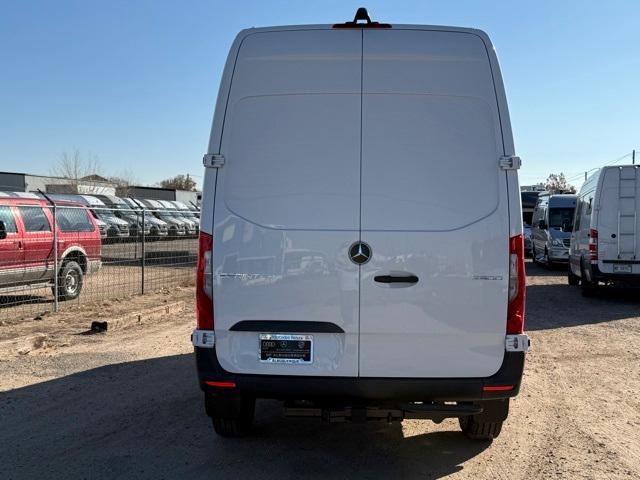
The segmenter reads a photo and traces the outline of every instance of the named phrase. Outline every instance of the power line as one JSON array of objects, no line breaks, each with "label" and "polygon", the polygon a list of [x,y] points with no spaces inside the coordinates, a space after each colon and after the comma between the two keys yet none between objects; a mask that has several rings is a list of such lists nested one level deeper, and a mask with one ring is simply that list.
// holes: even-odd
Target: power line
[{"label": "power line", "polygon": [[633,152],[624,155],[608,162],[599,167],[595,167],[588,170],[580,174],[567,178],[567,182],[580,179],[584,175],[586,176],[587,174],[605,166],[609,166],[614,164],[626,158],[631,157],[633,156]]}]

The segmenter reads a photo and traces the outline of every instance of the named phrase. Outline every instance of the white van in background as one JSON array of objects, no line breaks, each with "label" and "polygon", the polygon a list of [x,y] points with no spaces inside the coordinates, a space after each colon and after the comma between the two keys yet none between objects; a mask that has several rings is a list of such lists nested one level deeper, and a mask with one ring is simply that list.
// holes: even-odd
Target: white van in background
[{"label": "white van in background", "polygon": [[262,28],[241,31],[230,50],[219,92],[205,168],[197,276],[197,327],[192,336],[206,410],[219,434],[233,437],[250,431],[256,398],[282,399],[289,415],[319,416],[329,421],[459,417],[462,429],[470,438],[495,439],[508,415],[509,398],[518,394],[529,338],[523,333],[525,280],[520,194],[508,108],[497,59],[489,37],[479,30],[451,27],[391,25],[372,22],[361,8],[353,23]]},{"label": "white van in background", "polygon": [[571,237],[569,281],[571,285],[581,284],[583,294],[587,296],[593,295],[599,284],[640,285],[640,224],[638,216],[640,193],[640,167],[636,165],[607,166],[595,172],[584,184],[579,193],[573,233]]}]

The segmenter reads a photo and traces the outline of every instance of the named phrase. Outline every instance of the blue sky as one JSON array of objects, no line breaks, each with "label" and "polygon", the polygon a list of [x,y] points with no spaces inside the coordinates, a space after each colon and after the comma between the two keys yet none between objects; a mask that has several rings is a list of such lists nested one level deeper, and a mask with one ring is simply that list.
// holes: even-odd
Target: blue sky
[{"label": "blue sky", "polygon": [[488,32],[496,46],[507,90],[517,153],[523,158],[522,185],[545,179],[549,173],[564,171],[579,186],[580,172],[610,161],[640,147],[640,4],[637,0],[600,2],[576,1],[496,2],[466,1],[296,1],[68,1],[3,1],[0,17],[0,170],[48,174],[61,153],[77,149],[98,159],[105,175],[129,174],[145,185],[179,173],[188,173],[201,180],[201,159],[206,147],[219,80],[229,47],[237,31],[252,26],[335,22],[350,19],[358,6],[366,6],[374,19],[394,23],[437,24],[478,27]]}]

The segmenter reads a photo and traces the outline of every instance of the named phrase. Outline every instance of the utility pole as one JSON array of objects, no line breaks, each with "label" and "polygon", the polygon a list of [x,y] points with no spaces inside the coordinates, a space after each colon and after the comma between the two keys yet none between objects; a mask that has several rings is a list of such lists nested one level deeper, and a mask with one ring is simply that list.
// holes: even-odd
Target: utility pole
[{"label": "utility pole", "polygon": [[636,153],[635,148],[632,152],[632,164],[635,165],[635,151]]}]

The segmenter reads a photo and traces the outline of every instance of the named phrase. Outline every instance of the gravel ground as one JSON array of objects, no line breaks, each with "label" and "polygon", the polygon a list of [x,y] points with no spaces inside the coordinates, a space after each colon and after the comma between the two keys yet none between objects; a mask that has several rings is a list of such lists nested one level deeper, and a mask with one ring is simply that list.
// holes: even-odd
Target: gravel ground
[{"label": "gravel ground", "polygon": [[[609,291],[593,299],[582,298],[578,287],[568,287],[563,271],[550,271],[528,264],[527,328],[534,346],[528,357],[521,395],[511,402],[511,412],[500,437],[492,443],[466,441],[453,419],[436,425],[428,421],[409,421],[393,424],[324,424],[312,419],[282,419],[278,402],[259,401],[255,434],[247,439],[227,440],[215,437],[204,413],[188,338],[193,325],[192,288],[183,288],[119,302],[105,302],[27,322],[0,325],[0,478],[342,478],[462,478],[487,479],[590,478],[640,478],[640,362],[636,346],[640,339],[639,294]],[[186,302],[185,311],[128,328],[84,336],[91,319],[116,316],[129,311],[177,301]]]}]

